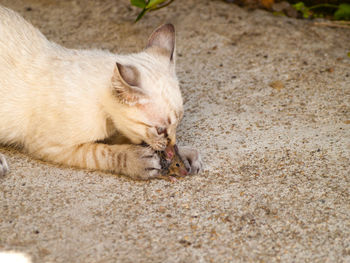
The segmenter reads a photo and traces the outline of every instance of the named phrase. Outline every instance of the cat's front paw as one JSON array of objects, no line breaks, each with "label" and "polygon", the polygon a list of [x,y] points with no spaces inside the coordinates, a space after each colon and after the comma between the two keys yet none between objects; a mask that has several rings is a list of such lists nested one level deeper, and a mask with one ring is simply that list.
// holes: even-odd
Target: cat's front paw
[{"label": "cat's front paw", "polygon": [[146,180],[156,178],[161,174],[161,168],[160,159],[157,153],[153,149],[146,147],[135,145],[130,145],[128,153],[128,162],[126,174],[136,179]]},{"label": "cat's front paw", "polygon": [[9,168],[5,158],[1,153],[0,156],[0,178],[1,176],[5,176],[5,175],[9,170]]},{"label": "cat's front paw", "polygon": [[190,174],[197,174],[202,168],[202,163],[201,158],[199,153],[196,149],[189,147],[178,147],[179,154],[185,165]]}]

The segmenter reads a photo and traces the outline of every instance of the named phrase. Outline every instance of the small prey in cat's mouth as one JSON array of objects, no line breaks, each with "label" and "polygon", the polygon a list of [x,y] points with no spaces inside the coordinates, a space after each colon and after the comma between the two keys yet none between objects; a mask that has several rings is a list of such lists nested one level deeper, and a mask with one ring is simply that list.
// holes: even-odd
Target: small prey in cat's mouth
[{"label": "small prey in cat's mouth", "polygon": [[[157,151],[158,157],[159,155],[161,167],[160,174],[158,177],[160,179],[164,179],[172,182],[176,182],[177,178],[184,177],[189,174],[189,172],[184,163],[179,153],[177,145],[172,146],[168,145],[164,151]],[[146,146],[146,143],[142,145]]]},{"label": "small prey in cat's mouth", "polygon": [[[173,147],[166,150],[168,145],[174,145],[176,141],[176,129],[182,119],[184,112],[181,92],[176,74],[175,29],[172,24],[164,24],[155,29],[148,39],[145,48],[140,52],[129,54],[114,54],[108,51],[98,50],[80,50],[64,48],[50,41],[37,29],[17,13],[0,5],[0,144],[15,144],[23,147],[26,152],[35,158],[71,167],[109,172],[126,175],[134,179],[148,180],[162,176],[170,179],[188,174],[197,174],[201,167],[200,154],[193,148],[184,146],[177,150]],[[0,175],[7,173],[9,169],[4,156],[0,155]],[[140,145],[143,140],[148,143],[147,148]]]}]

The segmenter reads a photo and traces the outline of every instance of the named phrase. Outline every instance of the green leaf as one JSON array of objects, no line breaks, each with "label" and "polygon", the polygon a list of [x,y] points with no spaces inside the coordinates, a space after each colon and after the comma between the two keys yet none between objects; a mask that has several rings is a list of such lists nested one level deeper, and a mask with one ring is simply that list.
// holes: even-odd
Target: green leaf
[{"label": "green leaf", "polygon": [[147,4],[146,1],[147,0],[130,0],[131,4],[134,6],[141,8],[145,8]]},{"label": "green leaf", "polygon": [[293,6],[297,11],[301,12],[304,18],[308,18],[310,15],[310,11],[308,7],[307,8],[303,2],[299,2],[293,5]]},{"label": "green leaf", "polygon": [[167,0],[150,0],[147,5],[146,8],[149,9],[156,8],[158,4],[160,4],[166,1]]},{"label": "green leaf", "polygon": [[348,52],[347,55],[350,59],[350,52]]},{"label": "green leaf", "polygon": [[136,19],[135,22],[139,21],[148,10],[145,8],[139,13],[139,14]]},{"label": "green leaf", "polygon": [[303,2],[299,2],[293,5],[293,7],[298,11],[303,11],[301,10],[305,9],[305,4]]},{"label": "green leaf", "polygon": [[337,11],[334,14],[334,18],[337,20],[350,20],[350,4],[340,4]]}]

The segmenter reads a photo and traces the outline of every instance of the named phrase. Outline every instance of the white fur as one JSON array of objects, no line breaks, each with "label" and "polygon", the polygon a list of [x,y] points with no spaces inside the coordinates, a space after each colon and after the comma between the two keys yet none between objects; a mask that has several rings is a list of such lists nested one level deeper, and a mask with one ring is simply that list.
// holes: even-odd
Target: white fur
[{"label": "white fur", "polygon": [[[92,169],[100,169],[129,175],[135,178],[147,179],[157,177],[160,167],[159,157],[154,150],[164,150],[168,143],[175,144],[177,126],[183,115],[182,99],[175,71],[175,28],[169,24],[160,27],[152,34],[144,51],[136,54],[126,55],[116,55],[107,51],[95,50],[79,50],[67,49],[47,40],[40,32],[16,13],[0,6],[0,143],[22,146],[35,157],[68,165]],[[108,145],[95,142],[119,133],[124,134],[134,145],[144,141],[152,147],[144,147],[133,145]],[[182,158],[186,159],[191,166],[191,171],[197,173],[201,164],[199,155],[194,149],[183,152]],[[1,157],[1,175],[9,171],[5,160]],[[166,130],[166,133],[157,134],[159,130]]]},{"label": "white fur", "polygon": [[[46,145],[61,145],[70,146],[105,139],[117,130],[121,131],[134,142],[138,143],[145,139],[145,128],[133,124],[129,119],[142,121],[152,126],[164,125],[164,120],[169,115],[174,115],[173,111],[182,112],[182,100],[173,66],[163,55],[145,51],[137,54],[127,55],[115,55],[106,51],[96,50],[75,50],[67,49],[49,41],[36,29],[16,13],[0,6],[0,143],[22,145],[30,152],[35,152]],[[149,97],[139,101],[139,107],[123,104],[112,96],[111,81],[117,60],[121,64],[135,65],[142,75],[142,85]],[[109,117],[114,125],[107,126]],[[178,120],[174,120],[173,125],[177,125]],[[170,98],[166,103],[164,97]]]}]

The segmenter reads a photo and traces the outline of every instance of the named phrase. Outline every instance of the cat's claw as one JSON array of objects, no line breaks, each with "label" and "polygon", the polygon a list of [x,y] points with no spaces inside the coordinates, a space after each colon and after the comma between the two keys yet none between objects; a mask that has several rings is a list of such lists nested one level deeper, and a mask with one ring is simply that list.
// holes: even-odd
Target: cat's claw
[{"label": "cat's claw", "polygon": [[197,150],[190,147],[179,147],[179,154],[181,157],[185,165],[187,170],[188,170],[189,174],[198,174],[202,168],[203,167],[200,154],[199,153]]},{"label": "cat's claw", "polygon": [[153,150],[151,148],[134,145],[131,147],[130,156],[129,170],[125,173],[136,179],[146,180],[148,179],[157,178],[161,172],[161,168],[160,159],[157,153]]},{"label": "cat's claw", "polygon": [[5,175],[9,170],[9,168],[5,158],[1,153],[0,155],[0,176],[5,176]]}]

